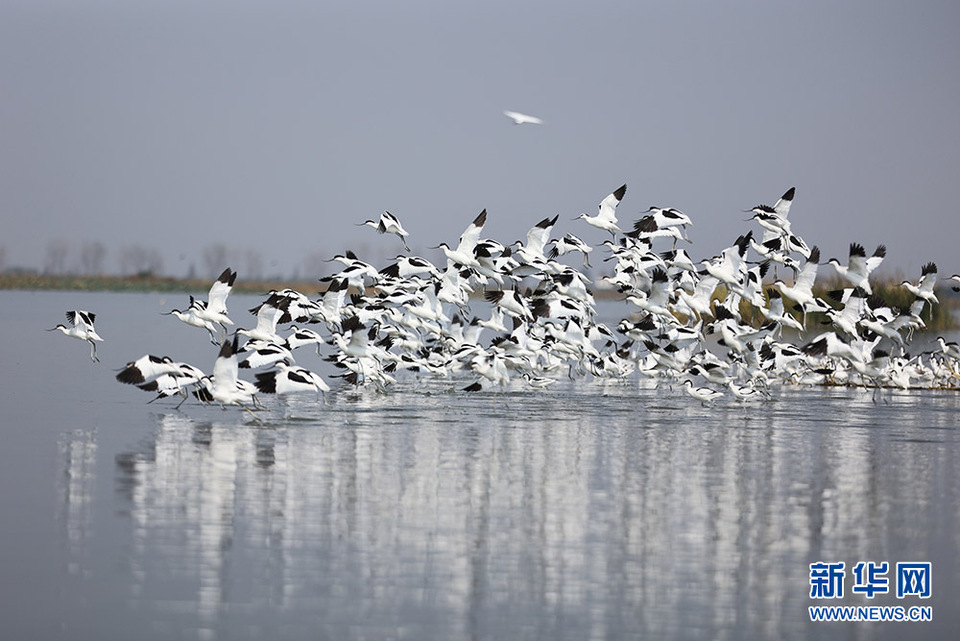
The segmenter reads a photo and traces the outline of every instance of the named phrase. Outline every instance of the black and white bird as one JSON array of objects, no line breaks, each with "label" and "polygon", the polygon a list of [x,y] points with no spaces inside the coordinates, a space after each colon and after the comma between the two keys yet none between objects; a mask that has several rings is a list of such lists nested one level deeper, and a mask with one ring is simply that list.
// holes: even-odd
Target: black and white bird
[{"label": "black and white bird", "polygon": [[683,383],[685,391],[688,395],[704,404],[712,403],[723,396],[723,393],[708,387],[698,387],[694,385],[693,381],[689,379],[685,379]]},{"label": "black and white bird", "polygon": [[401,241],[406,250],[410,251],[405,239],[409,234],[403,227],[398,218],[388,211],[384,211],[377,221],[371,220],[366,220],[358,226],[368,226],[373,228],[382,234],[387,233],[396,235]]},{"label": "black and white bird", "polygon": [[938,336],[937,341],[943,354],[955,360],[960,360],[960,344],[952,341],[948,342],[942,336]]},{"label": "black and white bird", "polygon": [[122,383],[134,385],[143,385],[151,382],[165,374],[175,375],[180,373],[179,365],[173,362],[169,356],[158,356],[147,354],[134,361],[128,362],[122,370],[116,375],[116,379]]},{"label": "black and white bird", "polygon": [[282,361],[276,364],[276,369],[256,374],[255,385],[260,392],[267,394],[277,394],[281,395],[294,393],[313,392],[324,394],[330,390],[329,385],[317,374],[301,367],[294,366],[286,362]]},{"label": "black and white bird", "polygon": [[552,218],[548,217],[540,221],[528,231],[525,244],[519,242],[515,243],[517,249],[513,254],[517,260],[527,264],[545,264],[547,259],[544,253],[545,247],[549,240],[551,230],[558,220],[559,215]]},{"label": "black and white bird", "polygon": [[238,340],[235,335],[232,341],[224,341],[213,368],[213,374],[203,379],[204,389],[210,399],[223,405],[237,405],[252,413],[251,406],[256,404],[255,389],[249,382],[240,380],[238,376],[237,344]]},{"label": "black and white bird", "polygon": [[930,262],[922,266],[921,273],[921,278],[915,286],[911,281],[907,280],[902,281],[901,285],[915,296],[931,304],[935,304],[940,303],[934,291],[938,274],[936,263]]},{"label": "black and white bird", "polygon": [[475,256],[474,251],[479,241],[480,234],[486,222],[488,210],[484,209],[472,222],[463,233],[456,248],[451,248],[443,242],[435,248],[442,250],[448,260],[457,265],[479,268],[480,264]]},{"label": "black and white bird", "polygon": [[196,388],[205,375],[203,371],[187,363],[176,363],[177,373],[166,373],[149,382],[137,386],[140,390],[157,393],[148,403],[178,395],[183,398],[176,407],[178,409],[188,399],[188,392]]},{"label": "black and white bird", "polygon": [[691,242],[685,233],[687,226],[693,226],[692,220],[682,211],[672,208],[662,208],[655,206],[651,206],[644,214],[652,219],[660,229],[675,227],[681,231],[682,239]]},{"label": "black and white bird", "polygon": [[960,292],[960,274],[955,274],[944,280],[952,281],[956,285],[952,285],[952,290],[955,292]]},{"label": "black and white bird", "polygon": [[873,293],[869,281],[870,276],[883,260],[886,255],[886,245],[879,245],[871,257],[867,257],[863,246],[857,243],[850,243],[848,263],[845,267],[835,258],[831,258],[828,262],[837,272],[841,277],[854,287],[861,287],[868,295]]},{"label": "black and white bird", "polygon": [[237,272],[231,270],[228,266],[220,275],[209,290],[207,301],[198,301],[194,312],[197,317],[217,324],[222,328],[222,334],[224,341],[227,333],[226,325],[234,325],[233,321],[229,318],[226,303],[227,298],[237,277]]},{"label": "black and white bird", "polygon": [[583,265],[587,267],[592,267],[589,261],[589,253],[594,249],[575,235],[568,233],[560,239],[551,241],[553,246],[547,257],[552,260],[569,252],[574,251],[580,252],[583,256]]},{"label": "black and white bird", "polygon": [[610,232],[615,239],[615,233],[623,231],[617,225],[616,209],[626,193],[626,183],[606,197],[599,203],[597,216],[590,216],[585,213],[581,213],[575,220],[583,219],[588,224],[596,228]]},{"label": "black and white bird", "polygon": [[94,324],[96,316],[94,313],[82,310],[69,310],[65,315],[70,327],[64,324],[59,324],[47,331],[59,331],[67,336],[86,341],[91,345],[90,357],[92,361],[99,362],[96,350],[96,342],[101,342],[104,340],[97,334]]},{"label": "black and white bird", "polygon": [[197,301],[191,294],[189,306],[185,310],[175,309],[163,314],[166,315],[173,315],[186,324],[195,327],[205,329],[208,333],[211,343],[219,346],[221,342],[218,336],[218,325],[215,323],[205,318],[201,318],[197,313],[207,306],[203,301]]},{"label": "black and white bird", "polygon": [[[762,217],[766,216],[768,217],[773,216],[778,220],[786,223],[795,194],[795,187],[790,187],[773,206],[760,204],[747,211],[747,213],[759,214]],[[781,235],[778,232],[765,227],[761,240],[761,245]]]},{"label": "black and white bird", "polygon": [[802,323],[804,327],[806,323],[806,314],[811,311],[825,311],[827,305],[813,294],[813,287],[815,283],[820,255],[819,248],[814,246],[809,257],[801,269],[792,285],[788,285],[778,278],[773,284],[778,286],[783,297],[791,299],[803,309]]}]

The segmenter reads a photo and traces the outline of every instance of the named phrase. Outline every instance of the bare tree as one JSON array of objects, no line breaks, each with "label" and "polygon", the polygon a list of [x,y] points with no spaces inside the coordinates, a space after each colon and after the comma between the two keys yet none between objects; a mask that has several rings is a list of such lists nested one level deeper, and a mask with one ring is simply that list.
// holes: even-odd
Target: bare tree
[{"label": "bare tree", "polygon": [[207,276],[211,278],[216,278],[228,265],[227,248],[223,243],[210,244],[203,249],[203,261]]},{"label": "bare tree", "polygon": [[106,254],[106,249],[102,243],[98,241],[84,243],[80,250],[80,270],[82,274],[89,275],[97,275],[103,273],[103,267]]},{"label": "bare tree", "polygon": [[[303,260],[302,265],[304,277],[312,279],[321,277],[327,275],[331,267],[326,263],[327,257],[324,251],[317,249],[309,252]],[[299,273],[293,276],[298,277]]]},{"label": "bare tree", "polygon": [[67,242],[63,240],[55,240],[49,242],[46,249],[46,254],[44,264],[44,273],[51,274],[61,274],[65,272],[66,264],[66,260],[69,253],[69,246]]},{"label": "bare tree", "polygon": [[249,248],[245,250],[242,263],[243,265],[243,272],[246,278],[252,280],[262,280],[264,263],[262,255],[257,249]]},{"label": "bare tree", "polygon": [[162,272],[162,258],[157,250],[148,248],[138,245],[129,245],[122,248],[119,257],[121,275],[153,275]]}]

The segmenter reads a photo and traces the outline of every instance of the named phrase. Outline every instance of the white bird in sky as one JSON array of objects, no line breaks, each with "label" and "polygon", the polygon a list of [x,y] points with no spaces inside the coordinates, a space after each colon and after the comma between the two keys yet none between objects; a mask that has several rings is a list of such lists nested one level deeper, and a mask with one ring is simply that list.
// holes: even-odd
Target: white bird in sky
[{"label": "white bird in sky", "polygon": [[838,275],[855,287],[860,287],[868,294],[873,294],[869,281],[870,276],[883,260],[886,254],[886,245],[879,245],[872,256],[867,258],[863,246],[857,243],[850,243],[848,266],[843,266],[837,258],[832,258],[827,262],[836,269]]},{"label": "white bird in sky", "polygon": [[474,250],[479,240],[479,236],[486,221],[487,215],[487,211],[485,208],[472,222],[467,228],[461,236],[458,245],[455,249],[451,249],[447,244],[443,243],[434,248],[442,249],[448,260],[456,264],[479,268],[480,264],[474,254]]},{"label": "white bird in sky", "polygon": [[92,361],[99,362],[96,352],[96,346],[95,342],[102,342],[103,340],[96,332],[94,325],[96,315],[94,313],[82,310],[71,310],[66,312],[66,318],[72,326],[68,328],[65,324],[59,324],[55,327],[47,331],[59,331],[68,336],[89,342],[91,348],[90,357]]},{"label": "white bird in sky", "polygon": [[512,119],[515,125],[528,124],[543,124],[543,122],[540,118],[526,114],[508,110],[504,110],[503,114]]},{"label": "white bird in sky", "polygon": [[403,244],[404,248],[408,251],[411,249],[406,245],[405,237],[409,234],[403,227],[399,220],[392,214],[388,211],[384,211],[380,216],[379,221],[367,220],[357,226],[368,226],[377,230],[380,234],[387,233],[397,235]]},{"label": "white bird in sky", "polygon": [[901,281],[901,285],[916,297],[933,304],[940,303],[934,291],[937,278],[938,269],[935,263],[930,262],[922,266],[921,278],[917,286],[908,280]]},{"label": "white bird in sky", "polygon": [[163,315],[173,315],[186,324],[196,327],[205,329],[208,333],[211,343],[218,345],[220,344],[217,335],[218,325],[211,321],[201,317],[197,314],[206,307],[204,301],[197,301],[191,294],[190,299],[190,304],[185,310],[173,309]]},{"label": "white bird in sky", "polygon": [[234,325],[233,321],[227,316],[226,300],[237,277],[237,272],[231,270],[228,266],[220,275],[211,287],[208,294],[208,298],[205,304],[201,301],[195,301],[196,305],[193,313],[199,318],[221,325],[224,341],[227,334],[226,325]]},{"label": "white bird in sky", "polygon": [[617,207],[626,193],[626,183],[619,188],[604,198],[599,205],[599,210],[597,215],[592,217],[583,212],[575,219],[582,219],[588,224],[599,229],[609,231],[615,238],[615,232],[619,232],[623,231],[617,225],[617,219],[615,213]]},{"label": "white bird in sky", "polygon": [[[795,187],[790,187],[773,206],[762,204],[754,207],[747,213],[775,216],[777,220],[786,222],[795,194]],[[777,232],[766,227],[760,244],[768,242],[779,235]]]}]

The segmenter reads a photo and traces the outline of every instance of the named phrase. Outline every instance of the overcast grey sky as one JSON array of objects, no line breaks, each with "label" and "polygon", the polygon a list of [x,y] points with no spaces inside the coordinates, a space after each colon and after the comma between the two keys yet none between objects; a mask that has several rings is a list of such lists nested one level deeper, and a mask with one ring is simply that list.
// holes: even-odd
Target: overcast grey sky
[{"label": "overcast grey sky", "polygon": [[[115,271],[121,247],[137,244],[162,251],[164,272],[183,275],[209,245],[222,242],[236,252],[259,250],[270,273],[303,270],[305,257],[362,247],[372,259],[402,251],[399,240],[353,225],[389,209],[405,223],[413,250],[436,259],[428,246],[454,241],[483,207],[490,213],[484,235],[510,243],[545,216],[561,215],[554,236],[570,231],[596,244],[606,235],[573,218],[582,211],[593,214],[600,199],[624,182],[629,188],[617,214],[628,225],[652,204],[680,208],[693,218],[694,257],[710,257],[751,227],[741,210],[774,201],[791,185],[798,189],[791,216],[794,230],[829,256],[846,257],[848,243],[888,244],[887,264],[910,275],[932,259],[944,275],[960,272],[960,224],[954,190],[960,176],[960,2],[823,1],[783,2],[502,1],[212,2],[165,0],[3,0],[0,4],[0,207],[5,265],[41,268],[50,243],[67,242],[75,259],[81,245],[100,239],[108,248],[106,267]],[[546,120],[543,126],[512,126],[504,108],[534,114]]]}]

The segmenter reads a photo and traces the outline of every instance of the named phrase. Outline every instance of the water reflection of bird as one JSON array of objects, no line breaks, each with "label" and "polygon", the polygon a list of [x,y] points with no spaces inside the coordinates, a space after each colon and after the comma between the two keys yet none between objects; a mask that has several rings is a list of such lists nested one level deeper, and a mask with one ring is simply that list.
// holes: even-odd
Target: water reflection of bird
[{"label": "water reflection of bird", "polygon": [[59,331],[64,334],[71,337],[87,341],[91,348],[90,357],[93,362],[100,362],[96,352],[96,342],[102,342],[103,340],[97,333],[94,327],[94,323],[96,316],[94,313],[82,310],[71,310],[66,312],[66,318],[71,325],[70,328],[63,324],[59,324],[47,331]]}]

